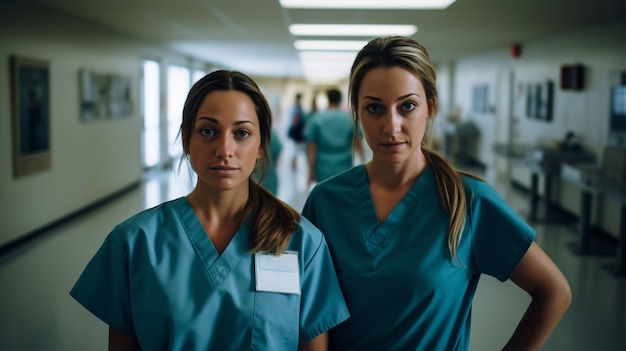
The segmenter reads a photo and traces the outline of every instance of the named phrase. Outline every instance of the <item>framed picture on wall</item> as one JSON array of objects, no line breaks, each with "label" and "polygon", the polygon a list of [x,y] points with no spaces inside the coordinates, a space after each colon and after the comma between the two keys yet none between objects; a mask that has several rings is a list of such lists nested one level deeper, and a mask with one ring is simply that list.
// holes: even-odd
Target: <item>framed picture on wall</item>
[{"label": "framed picture on wall", "polygon": [[130,77],[121,75],[97,73],[88,69],[81,69],[79,72],[81,98],[81,120],[86,121],[108,118],[116,118],[129,116],[131,112],[131,104],[130,97],[131,81]]},{"label": "framed picture on wall", "polygon": [[548,80],[541,84],[540,85],[539,97],[538,114],[538,118],[548,122],[552,120],[553,103],[554,87],[554,82]]},{"label": "framed picture on wall", "polygon": [[488,98],[489,90],[488,85],[477,85],[473,87],[473,111],[475,112],[484,113],[488,112]]},{"label": "framed picture on wall", "polygon": [[27,58],[13,55],[9,57],[10,69],[12,125],[13,167],[13,177],[17,178],[46,170],[51,167],[50,131],[50,82],[49,63],[43,60]]},{"label": "framed picture on wall", "polygon": [[111,118],[116,118],[129,116],[131,112],[130,90],[131,88],[130,77],[119,75],[109,75],[108,77],[109,85],[109,99],[108,116]]},{"label": "framed picture on wall", "polygon": [[541,87],[537,84],[531,84],[527,84],[526,91],[526,113],[527,117],[532,118],[537,118],[538,114],[538,94],[541,93],[537,90]]},{"label": "framed picture on wall", "polygon": [[107,105],[109,88],[108,87],[108,81],[105,75],[96,73],[86,69],[81,69],[79,73],[80,79],[81,105],[81,119],[84,121],[94,120],[104,118],[107,114]]},{"label": "framed picture on wall", "polygon": [[531,83],[527,85],[526,92],[526,114],[528,118],[536,119],[550,122],[552,119],[553,102],[554,88],[554,82],[547,80],[542,83]]}]

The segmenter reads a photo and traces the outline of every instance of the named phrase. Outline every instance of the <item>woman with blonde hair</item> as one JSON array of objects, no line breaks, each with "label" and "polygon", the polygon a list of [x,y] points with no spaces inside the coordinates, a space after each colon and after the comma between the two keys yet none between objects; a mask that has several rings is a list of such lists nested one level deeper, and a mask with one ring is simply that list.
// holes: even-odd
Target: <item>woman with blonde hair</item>
[{"label": "woman with blonde hair", "polygon": [[569,307],[571,295],[568,283],[558,268],[534,241],[537,232],[516,214],[490,185],[455,168],[429,146],[437,104],[436,73],[425,48],[414,40],[402,36],[372,39],[357,55],[350,73],[349,94],[355,124],[361,124],[366,141],[372,151],[372,159],[316,186],[309,196],[302,212],[326,237],[352,318],[330,331],[330,347],[337,350],[468,350],[472,301],[480,276],[485,273],[503,281],[509,279],[531,295],[532,301],[504,350],[538,350]]}]

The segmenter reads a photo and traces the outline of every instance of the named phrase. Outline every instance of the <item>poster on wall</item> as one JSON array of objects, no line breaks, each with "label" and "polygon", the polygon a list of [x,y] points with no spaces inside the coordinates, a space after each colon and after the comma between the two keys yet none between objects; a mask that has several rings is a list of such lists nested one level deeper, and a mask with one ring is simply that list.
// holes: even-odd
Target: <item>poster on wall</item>
[{"label": "poster on wall", "polygon": [[81,120],[88,121],[109,118],[117,118],[129,116],[131,112],[130,89],[130,77],[118,75],[97,73],[87,69],[81,69],[79,72],[80,88],[81,95],[80,99],[81,103]]},{"label": "poster on wall", "polygon": [[50,82],[49,65],[47,61],[11,55],[9,59],[10,67],[12,126],[13,162],[13,177],[17,178],[50,169],[51,165],[50,134]]},{"label": "poster on wall", "polygon": [[115,118],[124,117],[130,115],[131,111],[130,92],[130,78],[126,76],[116,75],[108,75],[109,85],[109,100],[108,117]]},{"label": "poster on wall", "polygon": [[96,120],[106,116],[106,102],[108,99],[107,95],[109,90],[107,84],[108,82],[105,76],[82,68],[79,73],[80,80],[81,102],[81,119],[84,121]]},{"label": "poster on wall", "polygon": [[484,113],[488,112],[488,100],[489,88],[486,84],[484,85],[478,85],[473,87],[473,111],[475,112]]},{"label": "poster on wall", "polygon": [[531,83],[527,85],[526,98],[526,114],[528,118],[532,118],[549,122],[552,120],[553,100],[554,90],[554,83],[549,80],[542,83]]}]

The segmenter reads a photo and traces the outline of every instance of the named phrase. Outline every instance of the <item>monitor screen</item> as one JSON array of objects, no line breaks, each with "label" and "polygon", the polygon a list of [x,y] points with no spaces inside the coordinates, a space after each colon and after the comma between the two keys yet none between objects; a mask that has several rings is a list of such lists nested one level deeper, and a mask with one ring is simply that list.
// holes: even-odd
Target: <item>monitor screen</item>
[{"label": "monitor screen", "polygon": [[617,86],[613,86],[611,89],[610,120],[610,126],[612,131],[626,131],[626,85],[621,85]]}]

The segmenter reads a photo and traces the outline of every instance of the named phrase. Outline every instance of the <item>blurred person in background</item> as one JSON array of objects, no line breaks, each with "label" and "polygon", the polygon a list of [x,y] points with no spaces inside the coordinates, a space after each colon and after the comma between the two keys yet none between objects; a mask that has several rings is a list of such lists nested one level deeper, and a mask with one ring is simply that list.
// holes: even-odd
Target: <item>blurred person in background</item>
[{"label": "blurred person in background", "polygon": [[341,109],[342,94],[337,88],[327,89],[328,109],[318,112],[309,117],[304,134],[307,144],[307,151],[309,166],[309,183],[321,182],[352,167],[354,162],[352,151],[354,146],[355,150],[360,158],[364,159],[362,144],[359,135],[350,115]]},{"label": "blurred person in background", "polygon": [[269,147],[269,153],[268,166],[267,173],[262,177],[260,172],[255,173],[255,179],[264,187],[269,191],[276,196],[278,193],[279,182],[279,178],[277,173],[277,169],[279,160],[283,147],[282,141],[280,140],[280,136],[272,127],[271,139]]},{"label": "blurred person in background", "polygon": [[304,134],[303,134],[305,125],[303,108],[301,103],[302,97],[302,93],[296,93],[294,104],[291,107],[289,113],[289,118],[290,124],[288,130],[288,137],[295,143],[295,147],[291,162],[292,170],[296,171],[298,154],[302,153],[305,146]]}]

